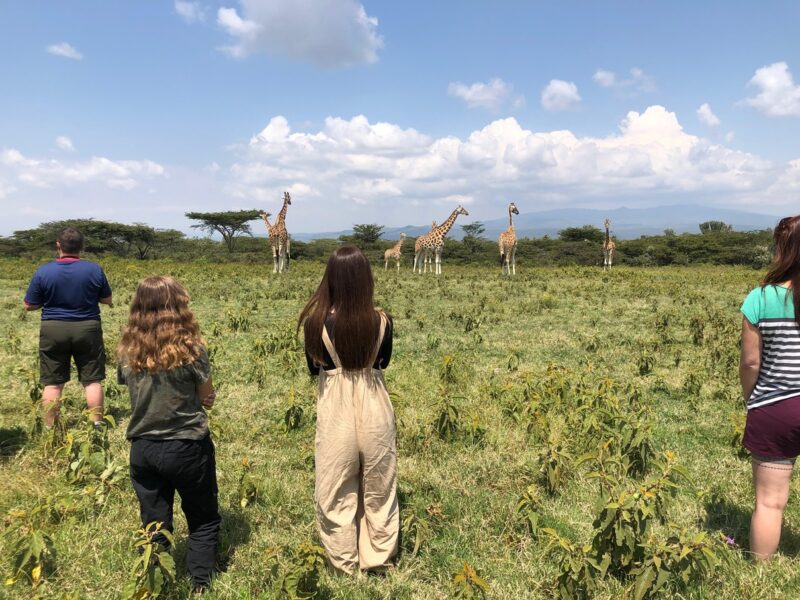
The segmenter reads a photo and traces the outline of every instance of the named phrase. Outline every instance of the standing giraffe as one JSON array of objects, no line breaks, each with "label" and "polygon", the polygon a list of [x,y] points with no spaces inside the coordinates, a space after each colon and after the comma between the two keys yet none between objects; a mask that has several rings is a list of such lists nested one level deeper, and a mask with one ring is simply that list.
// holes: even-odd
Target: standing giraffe
[{"label": "standing giraffe", "polygon": [[399,241],[395,243],[392,247],[386,250],[384,254],[385,264],[385,270],[388,269],[388,264],[390,259],[394,259],[396,262],[397,271],[399,272],[400,268],[401,253],[401,249],[406,237],[406,233],[400,233],[400,237]]},{"label": "standing giraffe", "polygon": [[513,202],[508,205],[509,221],[509,225],[508,229],[500,234],[498,242],[499,243],[500,259],[503,274],[515,275],[515,256],[517,244],[517,240],[513,224],[513,214],[520,214],[516,206]]},{"label": "standing giraffe", "polygon": [[285,191],[284,196],[282,209],[277,216],[274,224],[270,225],[267,218],[271,215],[262,211],[261,215],[267,227],[269,235],[270,243],[272,249],[274,266],[273,273],[281,273],[288,270],[289,266],[288,262],[289,258],[290,242],[285,223],[285,218],[288,206],[292,203],[289,193]]},{"label": "standing giraffe", "polygon": [[[422,242],[425,235],[418,237],[415,242],[414,255],[415,255],[414,262],[414,271],[417,265],[417,260],[416,256],[420,253],[422,246]],[[428,267],[430,259],[428,253],[425,253],[425,258],[424,262],[425,272],[427,272]],[[430,234],[438,225],[436,220],[433,219],[431,229],[426,235]],[[422,269],[422,265],[420,265],[420,269]]]},{"label": "standing giraffe", "polygon": [[421,255],[424,251],[426,266],[429,259],[429,254],[433,251],[435,264],[435,271],[436,275],[441,274],[441,255],[444,244],[445,237],[454,223],[458,215],[462,214],[468,216],[468,211],[459,205],[442,224],[434,228],[427,234],[418,238],[415,247],[414,270],[418,265],[422,274],[423,265],[420,261]]},{"label": "standing giraffe", "polygon": [[616,246],[615,242],[611,238],[609,229],[610,223],[609,219],[604,219],[605,233],[605,238],[603,243],[604,269],[611,269],[613,261],[613,257]]}]

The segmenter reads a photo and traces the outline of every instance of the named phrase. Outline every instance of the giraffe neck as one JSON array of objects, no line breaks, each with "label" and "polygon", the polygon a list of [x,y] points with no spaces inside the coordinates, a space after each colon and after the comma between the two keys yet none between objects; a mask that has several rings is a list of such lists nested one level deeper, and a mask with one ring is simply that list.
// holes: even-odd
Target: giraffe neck
[{"label": "giraffe neck", "polygon": [[435,230],[438,235],[442,240],[444,238],[452,227],[458,215],[459,214],[457,210],[454,210],[447,220],[437,227]]},{"label": "giraffe neck", "polygon": [[605,229],[605,242],[606,246],[608,246],[610,242],[610,235],[608,226],[606,226]]},{"label": "giraffe neck", "polygon": [[288,207],[288,204],[286,200],[284,200],[282,208],[277,217],[276,222],[276,226],[278,223],[282,223],[284,222]]},{"label": "giraffe neck", "polygon": [[265,224],[269,232],[272,228],[272,225],[269,223],[268,218],[269,217],[262,217]]},{"label": "giraffe neck", "polygon": [[513,214],[510,206],[509,208],[509,229],[513,230]]},{"label": "giraffe neck", "polygon": [[395,251],[399,251],[402,247],[403,244],[405,240],[405,238],[400,238],[400,239],[395,245],[394,249]]}]

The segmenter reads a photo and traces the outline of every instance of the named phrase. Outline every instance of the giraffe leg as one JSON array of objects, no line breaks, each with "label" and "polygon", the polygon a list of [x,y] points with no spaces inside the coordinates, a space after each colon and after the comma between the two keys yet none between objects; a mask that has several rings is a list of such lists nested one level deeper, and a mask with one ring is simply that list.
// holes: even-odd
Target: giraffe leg
[{"label": "giraffe leg", "polygon": [[515,262],[516,246],[515,244],[513,248],[512,246],[511,255],[511,269],[512,273],[511,274],[515,275],[516,273],[515,266]]},{"label": "giraffe leg", "polygon": [[385,270],[389,269],[388,268],[388,260],[389,262],[388,258],[385,257]]},{"label": "giraffe leg", "polygon": [[435,258],[434,256],[435,264],[435,274],[440,276],[441,272],[441,250],[437,248],[435,251]]},{"label": "giraffe leg", "polygon": [[278,251],[276,247],[273,247],[273,264],[274,262],[273,269],[273,273],[278,273],[278,261],[279,263],[278,255]]},{"label": "giraffe leg", "polygon": [[396,258],[396,269],[399,274],[400,270],[400,257]]}]

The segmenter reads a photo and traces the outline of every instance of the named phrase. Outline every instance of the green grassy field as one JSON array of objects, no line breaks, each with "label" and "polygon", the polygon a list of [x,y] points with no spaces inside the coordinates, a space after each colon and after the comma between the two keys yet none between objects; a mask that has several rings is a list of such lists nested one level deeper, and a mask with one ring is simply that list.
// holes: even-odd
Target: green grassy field
[{"label": "green grassy field", "polygon": [[[579,547],[593,541],[593,522],[603,506],[595,461],[577,459],[603,445],[611,453],[620,446],[607,427],[639,427],[647,461],[614,484],[631,489],[660,472],[660,452],[669,451],[688,472],[690,482],[679,478],[675,497],[666,499],[663,522],[653,522],[645,534],[650,548],[678,530],[688,537],[706,531],[710,552],[724,561],[684,585],[671,576],[663,595],[686,598],[793,598],[799,595],[800,509],[794,484],[779,558],[768,564],[756,565],[747,558],[747,533],[752,500],[749,463],[731,443],[743,414],[737,379],[739,304],[761,275],[757,271],[729,268],[600,269],[519,269],[515,279],[503,279],[497,270],[447,266],[440,278],[376,269],[376,302],[395,317],[395,354],[386,375],[398,421],[399,487],[405,523],[402,554],[396,570],[384,577],[320,575],[320,598],[449,598],[457,591],[452,579],[468,562],[488,583],[488,598],[553,598],[564,551],[548,533],[529,529],[517,504],[526,493],[539,524]],[[114,348],[137,280],[149,274],[172,274],[188,287],[212,356],[219,397],[213,413],[223,525],[222,558],[224,569],[208,598],[273,598],[266,565],[273,554],[289,565],[291,551],[303,542],[316,540],[313,500],[314,382],[306,373],[300,343],[293,338],[296,315],[320,278],[323,265],[296,263],[287,275],[273,277],[270,266],[111,261],[103,262],[114,290],[116,307],[102,312],[107,348]],[[0,263],[0,291],[3,302],[0,355],[0,514],[7,515],[0,554],[4,578],[12,573],[12,537],[22,529],[14,515],[55,499],[61,506],[37,525],[52,538],[56,556],[37,592],[44,598],[117,598],[136,558],[132,548],[138,523],[138,505],[125,477],[98,502],[95,487],[67,482],[68,460],[54,449],[48,433],[31,433],[39,315],[23,313],[20,302],[35,264],[6,261]],[[128,445],[123,436],[129,410],[127,391],[109,378],[107,404],[119,427],[110,431],[110,458],[126,466]],[[590,594],[598,598],[634,598],[634,578],[609,573]],[[186,529],[182,516],[176,517],[178,580],[165,597],[186,598],[189,586],[182,567]],[[67,386],[64,421],[69,431],[81,427],[83,403],[77,384]],[[28,598],[33,592],[25,577],[0,591],[1,597]],[[299,428],[286,428],[287,409],[303,408]],[[255,484],[243,506],[242,474]],[[735,547],[716,542],[720,532],[735,539]],[[606,430],[592,425],[598,414]]]}]

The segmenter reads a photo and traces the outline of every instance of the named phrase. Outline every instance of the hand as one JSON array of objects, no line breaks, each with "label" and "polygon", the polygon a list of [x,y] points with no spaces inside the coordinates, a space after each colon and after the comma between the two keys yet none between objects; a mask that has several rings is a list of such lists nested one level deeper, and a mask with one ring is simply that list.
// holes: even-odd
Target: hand
[{"label": "hand", "polygon": [[216,392],[212,392],[211,394],[202,399],[202,405],[207,408],[209,408],[213,407],[216,397]]}]

